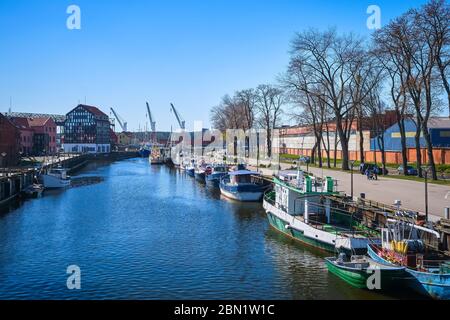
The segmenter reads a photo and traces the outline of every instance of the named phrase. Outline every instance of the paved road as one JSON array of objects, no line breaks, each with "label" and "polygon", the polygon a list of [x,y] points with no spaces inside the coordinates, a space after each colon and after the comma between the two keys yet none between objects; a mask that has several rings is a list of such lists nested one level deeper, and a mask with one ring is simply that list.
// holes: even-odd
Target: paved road
[{"label": "paved road", "polygon": [[[401,200],[402,207],[416,211],[425,212],[425,201],[424,182],[419,182],[381,177],[376,181],[367,180],[367,176],[361,175],[358,171],[354,173],[354,195],[358,197],[360,193],[365,193],[367,199],[388,204],[394,204],[394,200]],[[450,186],[432,184],[428,184],[428,198],[430,219],[435,221],[444,216],[444,207],[450,207],[450,193],[447,200],[446,196],[450,191]],[[317,176],[331,176],[338,181],[338,190],[351,194],[351,175],[346,172],[315,168],[309,168],[310,172]],[[282,164],[282,170],[291,166]]]}]

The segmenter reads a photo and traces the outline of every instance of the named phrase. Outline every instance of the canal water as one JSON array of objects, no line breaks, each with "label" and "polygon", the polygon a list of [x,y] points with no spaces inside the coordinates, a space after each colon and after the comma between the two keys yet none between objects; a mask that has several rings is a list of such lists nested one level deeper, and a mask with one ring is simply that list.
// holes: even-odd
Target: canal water
[{"label": "canal water", "polygon": [[[144,158],[113,163],[92,163],[79,173],[79,177],[102,177],[94,184],[84,185],[64,191],[46,192],[42,198],[11,205],[0,213],[0,299],[371,299],[412,298],[405,292],[388,295],[355,289],[327,272],[323,259],[325,255],[284,237],[269,227],[261,203],[236,203],[221,197],[219,192],[197,182],[183,173],[163,166],[150,166]],[[69,290],[65,284],[69,275],[65,272],[71,264],[81,268],[81,290]]]}]

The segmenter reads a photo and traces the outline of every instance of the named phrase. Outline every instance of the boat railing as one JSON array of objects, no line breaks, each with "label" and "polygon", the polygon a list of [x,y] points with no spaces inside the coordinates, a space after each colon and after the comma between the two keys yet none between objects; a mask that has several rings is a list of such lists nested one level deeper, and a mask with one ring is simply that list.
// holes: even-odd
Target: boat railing
[{"label": "boat railing", "polygon": [[[317,214],[310,213],[308,220],[308,224],[313,225],[316,229],[333,233],[337,236],[347,237],[354,237],[363,236],[369,239],[379,239],[378,235],[375,236],[366,230],[356,230],[353,228],[347,228],[335,225],[331,225],[314,218],[318,216],[323,216],[322,212]],[[276,206],[275,195],[275,191],[271,190],[264,193],[264,200],[271,205]],[[297,219],[304,221],[304,216],[293,216]],[[312,203],[311,205],[316,206],[316,203]]]},{"label": "boat railing", "polygon": [[334,225],[330,225],[330,224],[319,221],[313,219],[314,216],[309,216],[308,219],[308,224],[314,225],[314,228],[331,233],[335,234],[337,236],[351,237],[355,237],[359,235],[363,236],[367,238],[375,238],[373,237],[368,237],[366,231],[360,231]]},{"label": "boat railing", "polygon": [[432,269],[432,268],[444,270],[447,272],[445,273],[450,273],[450,261],[448,260],[422,260],[422,267],[426,269]]},{"label": "boat railing", "polygon": [[276,197],[275,191],[271,190],[269,190],[264,193],[264,200],[270,204],[274,206],[275,206],[275,195]]}]

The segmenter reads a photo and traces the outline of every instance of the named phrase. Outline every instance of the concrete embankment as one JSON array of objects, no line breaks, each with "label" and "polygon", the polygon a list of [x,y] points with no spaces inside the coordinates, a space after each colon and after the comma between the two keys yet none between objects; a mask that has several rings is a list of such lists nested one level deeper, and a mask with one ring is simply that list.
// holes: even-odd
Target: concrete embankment
[{"label": "concrete embankment", "polygon": [[21,194],[24,190],[32,185],[36,181],[35,177],[44,172],[52,167],[60,166],[67,169],[70,174],[72,174],[79,170],[91,161],[118,161],[137,157],[140,155],[136,152],[113,152],[108,154],[90,155],[92,154],[74,155],[67,155],[45,159],[42,159],[40,167],[3,168],[0,174],[0,206],[6,204]]}]

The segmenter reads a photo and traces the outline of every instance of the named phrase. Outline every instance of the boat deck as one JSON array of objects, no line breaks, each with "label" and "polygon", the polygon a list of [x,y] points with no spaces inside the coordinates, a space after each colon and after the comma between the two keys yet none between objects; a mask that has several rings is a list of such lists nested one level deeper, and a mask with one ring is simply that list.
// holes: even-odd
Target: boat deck
[{"label": "boat deck", "polygon": [[[316,222],[310,220],[307,225],[309,225],[316,229],[325,231],[331,233],[339,234],[341,236],[352,238],[366,238],[366,235],[359,232],[351,229],[333,225]],[[296,220],[297,219],[305,223],[305,220],[303,216],[294,216]]]}]

